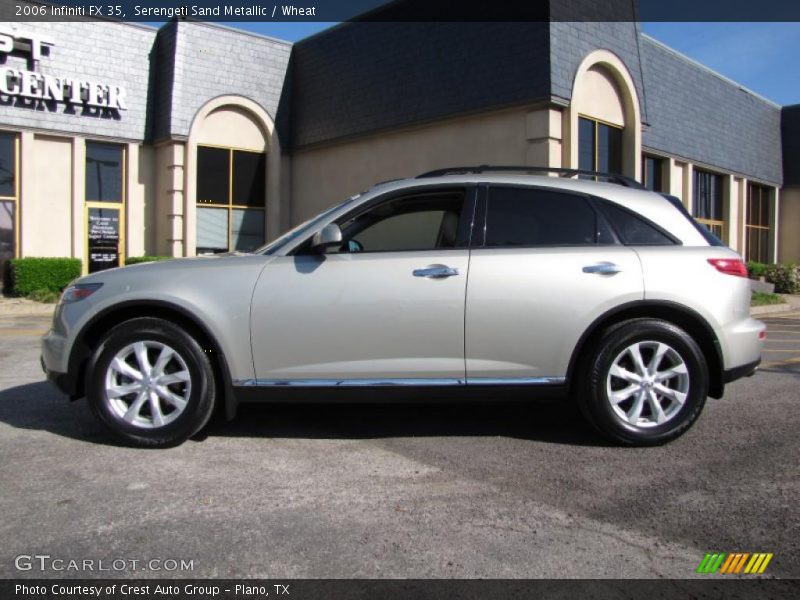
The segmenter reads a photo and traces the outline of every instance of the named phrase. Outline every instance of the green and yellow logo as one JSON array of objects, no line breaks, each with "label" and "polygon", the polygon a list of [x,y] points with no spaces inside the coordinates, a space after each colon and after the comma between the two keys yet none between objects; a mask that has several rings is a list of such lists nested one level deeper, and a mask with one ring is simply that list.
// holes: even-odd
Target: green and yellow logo
[{"label": "green and yellow logo", "polygon": [[711,574],[719,572],[721,574],[762,574],[773,557],[773,553],[706,553],[696,572],[703,574]]}]

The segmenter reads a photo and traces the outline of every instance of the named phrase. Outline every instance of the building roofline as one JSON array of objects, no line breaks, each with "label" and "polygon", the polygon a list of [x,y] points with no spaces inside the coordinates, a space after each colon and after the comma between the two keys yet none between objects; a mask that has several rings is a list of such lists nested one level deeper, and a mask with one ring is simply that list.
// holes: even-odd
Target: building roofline
[{"label": "building roofline", "polygon": [[781,108],[783,106],[746,87],[734,80],[725,76],[711,68],[671,47],[646,33],[642,32],[641,36],[661,48],[669,52],[681,60],[701,69],[730,85],[734,86],[738,89],[776,108]]},{"label": "building roofline", "polygon": [[[177,21],[182,22],[205,26],[211,28],[224,30],[232,33],[244,35],[255,38],[285,45],[290,47],[294,45],[293,42],[243,29],[238,28],[225,25],[215,22],[207,21],[188,17]],[[169,22],[162,26],[163,27],[167,26]]]}]

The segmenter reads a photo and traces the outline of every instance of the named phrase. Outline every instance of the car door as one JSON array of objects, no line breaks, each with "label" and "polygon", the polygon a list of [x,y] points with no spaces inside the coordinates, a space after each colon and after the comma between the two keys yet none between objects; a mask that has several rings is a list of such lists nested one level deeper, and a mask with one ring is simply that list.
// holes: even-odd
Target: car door
[{"label": "car door", "polygon": [[266,384],[329,385],[347,383],[464,383],[465,374],[464,351],[464,306],[469,256],[468,243],[474,208],[474,188],[435,187],[388,195],[369,202],[337,220],[342,229],[343,245],[322,255],[314,252],[307,243],[289,256],[278,257],[265,268],[254,290],[251,314],[251,338],[257,383]]},{"label": "car door", "polygon": [[482,188],[477,210],[484,222],[476,221],[476,231],[481,230],[481,240],[476,234],[471,256],[466,311],[466,358],[468,383],[561,383],[565,378],[572,352],[584,332],[595,319],[614,306],[643,298],[643,280],[640,262],[634,250],[619,244],[591,199],[578,193],[545,188],[497,185]]}]

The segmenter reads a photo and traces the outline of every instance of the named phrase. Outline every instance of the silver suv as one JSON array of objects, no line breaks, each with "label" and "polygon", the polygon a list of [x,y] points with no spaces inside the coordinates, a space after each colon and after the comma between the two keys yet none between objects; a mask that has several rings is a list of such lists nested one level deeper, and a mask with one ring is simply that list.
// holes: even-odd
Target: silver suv
[{"label": "silver suv", "polygon": [[708,396],[721,398],[725,384],[754,372],[759,364],[766,326],[749,316],[750,290],[743,261],[688,215],[678,199],[649,192],[623,177],[562,169],[473,167],[427,173],[415,179],[383,183],[328,210],[251,253],[232,253],[125,267],[84,276],[66,289],[42,344],[43,364],[49,378],[73,398],[85,396],[99,419],[126,442],[144,446],[169,446],[182,442],[202,429],[217,407],[232,419],[240,402],[267,401],[484,399],[560,397],[576,401],[585,416],[601,433],[625,445],[655,445],[677,438],[696,421]]}]

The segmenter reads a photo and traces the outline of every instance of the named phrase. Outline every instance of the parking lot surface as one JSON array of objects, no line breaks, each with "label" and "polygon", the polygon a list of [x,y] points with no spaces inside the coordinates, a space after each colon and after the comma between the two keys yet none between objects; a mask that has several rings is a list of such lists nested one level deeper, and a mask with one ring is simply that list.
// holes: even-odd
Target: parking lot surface
[{"label": "parking lot surface", "polygon": [[[774,552],[765,576],[800,577],[800,489],[798,459],[800,360],[800,312],[768,316],[769,334],[763,369],[755,376],[730,385],[723,400],[710,400],[696,427],[677,441],[654,449],[610,447],[567,409],[551,405],[453,404],[442,406],[244,406],[234,423],[214,422],[204,437],[170,450],[141,450],[117,446],[92,417],[84,400],[71,403],[43,380],[38,361],[38,337],[49,326],[46,318],[31,316],[0,318],[0,577],[378,577],[692,577],[705,552]],[[103,572],[95,570],[16,569],[15,556],[39,554],[66,560],[124,561],[124,568]],[[191,561],[191,567],[167,572],[164,560]]]}]

